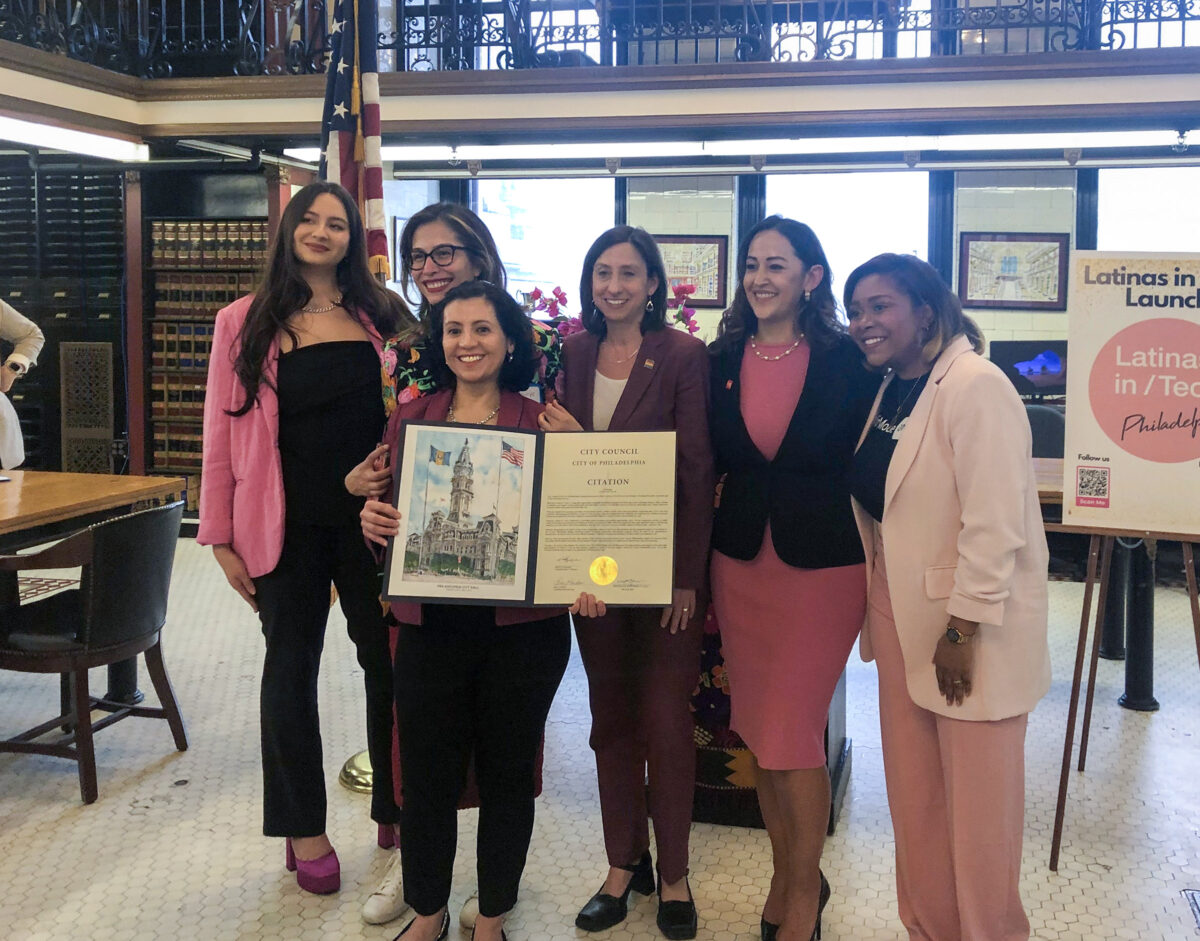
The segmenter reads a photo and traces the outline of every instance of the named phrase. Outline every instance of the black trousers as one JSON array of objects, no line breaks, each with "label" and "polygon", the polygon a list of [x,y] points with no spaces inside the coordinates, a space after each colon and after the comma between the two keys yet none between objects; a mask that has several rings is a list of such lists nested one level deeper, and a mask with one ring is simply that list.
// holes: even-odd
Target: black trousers
[{"label": "black trousers", "polygon": [[365,543],[358,523],[338,527],[287,523],[281,559],[273,571],[254,580],[266,650],[262,680],[260,705],[264,794],[264,834],[268,836],[314,836],[326,832],[326,798],[317,699],[317,681],[330,601],[330,583],[337,587],[340,604],[365,677],[367,741],[373,770],[372,819],[389,825],[400,820],[393,796],[391,746],[393,724],[390,655],[387,630],[379,601],[380,585],[378,566]]},{"label": "black trousers", "polygon": [[419,914],[432,915],[448,903],[457,841],[457,803],[464,786],[469,761],[473,754],[480,801],[477,847],[480,914],[490,917],[500,916],[514,907],[532,833],[534,817],[535,765],[549,708],[567,665],[571,646],[567,615],[514,625],[496,626],[492,607],[425,605],[423,626],[401,625],[395,661],[395,688],[403,782],[401,844],[405,899]]}]

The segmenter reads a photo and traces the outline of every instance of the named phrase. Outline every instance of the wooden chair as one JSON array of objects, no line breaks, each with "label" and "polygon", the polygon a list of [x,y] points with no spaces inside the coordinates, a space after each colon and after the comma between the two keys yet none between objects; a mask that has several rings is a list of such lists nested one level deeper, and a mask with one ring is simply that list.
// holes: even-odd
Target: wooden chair
[{"label": "wooden chair", "polygon": [[[77,760],[83,803],[92,804],[98,795],[93,733],[129,716],[167,719],[178,751],[188,748],[185,728],[162,657],[159,635],[166,618],[168,591],[183,507],[182,501],[100,522],[34,554],[0,557],[0,573],[83,566],[79,588],[4,610],[0,615],[0,670],[61,674],[65,682],[61,714],[0,744],[0,752],[37,753]],[[87,670],[134,657],[143,652],[149,674],[162,706],[158,708],[124,705],[90,697]],[[65,739],[39,743],[38,739],[60,728],[67,732]],[[96,707],[110,711],[93,723],[90,713]]]}]

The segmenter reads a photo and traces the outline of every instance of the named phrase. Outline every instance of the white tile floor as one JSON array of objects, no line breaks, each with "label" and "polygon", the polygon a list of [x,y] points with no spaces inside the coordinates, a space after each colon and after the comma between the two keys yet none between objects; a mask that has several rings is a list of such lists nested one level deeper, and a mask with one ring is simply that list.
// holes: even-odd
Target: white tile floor
[{"label": "white tile floor", "polygon": [[[180,543],[164,651],[188,725],[191,750],[177,754],[165,723],[131,718],[96,737],[101,799],[90,807],[81,806],[74,764],[37,756],[0,755],[0,938],[9,939],[380,939],[393,937],[401,925],[366,927],[359,918],[360,903],[385,870],[390,854],[375,847],[367,797],[344,790],[334,781],[342,761],[364,745],[360,679],[339,614],[332,615],[322,680],[322,709],[330,799],[330,831],[343,864],[343,888],[335,897],[303,894],[283,867],[282,842],[260,836],[260,788],[256,705],[261,643],[254,617],[224,584],[208,553],[186,539]],[[1150,715],[1117,708],[1123,666],[1102,661],[1088,771],[1072,775],[1063,856],[1057,875],[1047,865],[1081,585],[1053,584],[1051,594],[1055,685],[1031,721],[1028,742],[1028,815],[1023,890],[1037,939],[1186,939],[1200,936],[1181,890],[1200,887],[1200,680],[1184,593],[1160,589],[1157,596],[1156,692],[1163,709]],[[512,941],[583,938],[572,926],[573,914],[599,885],[604,865],[592,758],[587,746],[586,682],[576,656],[555,702],[547,732],[545,784],[520,904],[508,921]],[[824,920],[826,939],[892,939],[904,936],[895,914],[891,838],[880,761],[873,669],[853,658],[849,670],[849,728],[854,744],[853,776],[837,833],[828,843],[824,866],[835,891]],[[692,884],[701,914],[701,938],[723,941],[755,940],[770,860],[764,832],[698,824],[693,833]],[[57,702],[57,679],[0,673],[0,733],[9,734],[48,717]],[[595,939],[658,939],[652,902],[641,900],[625,923]],[[454,905],[472,883],[474,817],[468,811],[462,819]]]}]

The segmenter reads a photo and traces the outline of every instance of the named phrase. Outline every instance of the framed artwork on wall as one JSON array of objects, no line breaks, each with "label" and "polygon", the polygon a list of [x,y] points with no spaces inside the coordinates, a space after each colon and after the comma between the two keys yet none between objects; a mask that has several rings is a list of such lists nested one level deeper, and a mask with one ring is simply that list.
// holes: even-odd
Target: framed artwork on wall
[{"label": "framed artwork on wall", "polygon": [[726,308],[727,302],[728,235],[653,235],[662,255],[668,279],[668,297],[672,288],[681,284],[693,284],[697,290],[689,297],[689,305],[696,308]]},{"label": "framed artwork on wall", "polygon": [[1061,311],[1066,309],[1067,272],[1070,233],[1010,233],[964,232],[960,236],[960,255],[958,279],[958,293],[964,308],[999,308],[1011,310],[1050,310]]}]

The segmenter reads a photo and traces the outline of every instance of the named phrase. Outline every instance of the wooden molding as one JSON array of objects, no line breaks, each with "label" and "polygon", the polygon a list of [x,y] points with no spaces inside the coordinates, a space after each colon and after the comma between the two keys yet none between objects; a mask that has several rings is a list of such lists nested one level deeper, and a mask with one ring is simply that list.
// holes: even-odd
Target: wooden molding
[{"label": "wooden molding", "polygon": [[0,112],[6,116],[73,130],[88,132],[99,132],[137,142],[142,142],[144,130],[142,126],[120,120],[59,107],[8,95],[0,95]]},{"label": "wooden molding", "polygon": [[857,60],[778,63],[721,63],[702,65],[680,65],[560,68],[551,69],[382,73],[380,77],[381,94],[387,97],[414,96],[610,92],[649,90],[663,91],[708,88],[747,89],[888,83],[980,81],[983,66],[989,81],[1200,73],[1200,48],[1054,53],[1019,55],[932,57],[923,59]]},{"label": "wooden molding", "polygon": [[64,55],[48,52],[0,39],[0,68],[9,68],[22,73],[132,100],[137,100],[142,85],[146,80],[136,78],[71,59]]}]

